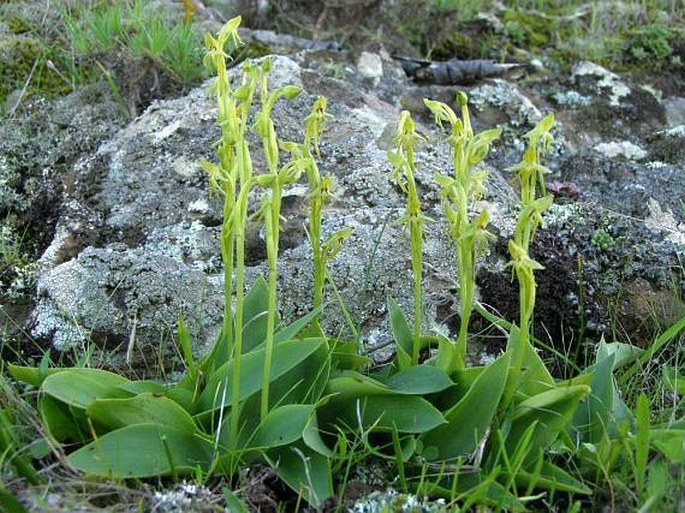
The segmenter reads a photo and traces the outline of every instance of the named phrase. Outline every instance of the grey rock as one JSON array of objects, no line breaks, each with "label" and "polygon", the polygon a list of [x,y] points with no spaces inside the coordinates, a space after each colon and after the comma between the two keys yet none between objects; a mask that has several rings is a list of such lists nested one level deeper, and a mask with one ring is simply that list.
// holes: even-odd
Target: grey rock
[{"label": "grey rock", "polygon": [[365,79],[369,80],[373,85],[377,85],[383,75],[383,63],[381,58],[378,54],[369,52],[361,52],[361,53],[357,61],[357,65],[358,73]]},{"label": "grey rock", "polygon": [[[142,354],[153,351],[174,355],[174,328],[181,311],[199,352],[206,350],[219,328],[223,309],[222,272],[219,255],[220,203],[209,192],[199,161],[214,158],[212,144],[218,137],[214,106],[202,87],[179,99],[158,102],[94,153],[83,157],[73,169],[74,178],[53,241],[40,262],[34,333],[64,348],[88,336],[108,348],[129,346],[135,324],[135,347]],[[507,238],[513,233],[517,198],[505,168],[519,160],[525,134],[544,113],[561,106],[558,99],[576,94],[583,99],[561,111],[550,165],[554,179],[578,181],[580,197],[553,207],[535,241],[535,257],[547,268],[539,273],[539,307],[537,316],[555,338],[576,327],[583,316],[597,333],[610,327],[606,306],[615,299],[617,282],[644,279],[656,287],[664,287],[679,247],[667,230],[650,229],[645,222],[647,198],[652,197],[680,228],[684,214],[676,208],[682,189],[683,158],[678,153],[658,170],[659,182],[654,180],[657,153],[666,139],[680,136],[650,128],[666,126],[662,107],[655,98],[645,111],[645,98],[610,72],[589,65],[577,68],[573,79],[546,94],[544,83],[520,88],[500,79],[469,88],[477,130],[505,123],[504,140],[492,150],[487,194],[478,206],[491,212],[491,229],[498,237],[479,270],[480,300],[497,308],[507,319],[516,319],[518,294],[505,267]],[[342,78],[321,73],[328,54],[306,52],[273,58],[272,87],[294,82],[305,89],[293,102],[278,102],[272,116],[281,139],[301,140],[304,121],[317,94],[327,95],[333,120],[328,124],[321,143],[320,171],[335,178],[334,197],[324,211],[323,236],[349,225],[354,231],[329,269],[341,297],[330,287],[326,292],[325,330],[348,339],[358,334],[379,361],[387,357],[392,341],[387,321],[386,298],[392,295],[408,313],[412,307],[412,280],[408,239],[395,221],[404,213],[404,198],[391,179],[386,153],[398,114],[397,101],[406,84],[387,58],[376,89],[358,74]],[[450,173],[451,166],[445,134],[432,126],[430,117],[418,111],[419,129],[426,139],[417,152],[416,177],[425,213],[436,221],[426,226],[424,288],[425,329],[453,333],[459,322],[454,247],[445,234],[434,173]],[[299,183],[285,192],[279,274],[280,306],[284,320],[290,321],[311,309],[311,254],[304,227],[307,214],[306,187]],[[257,227],[247,235],[247,278],[250,283],[266,270],[264,242]],[[647,152],[642,161],[618,161],[614,156],[596,153],[594,145],[623,139]],[[584,118],[599,106],[626,120],[622,130],[609,130],[606,125],[591,126],[589,137],[578,137]],[[413,91],[432,97],[454,98],[454,89],[433,86]],[[635,113],[651,113],[647,127],[634,128]],[[264,168],[260,151],[252,153],[256,169]],[[582,303],[578,298],[579,282],[586,288]]]},{"label": "grey rock", "polygon": [[[222,318],[221,264],[218,257],[220,210],[216,200],[208,195],[206,181],[197,163],[204,158],[212,159],[212,142],[218,137],[213,122],[214,106],[201,88],[182,99],[156,103],[92,155],[84,157],[75,167],[75,191],[65,205],[56,236],[41,260],[34,335],[51,338],[60,349],[79,343],[87,335],[110,347],[126,347],[135,322],[136,344],[142,349],[159,346],[161,336],[170,352],[169,337],[181,311],[200,349],[210,343]],[[330,268],[356,326],[363,326],[363,335],[379,345],[390,341],[385,312],[386,296],[393,295],[409,310],[411,294],[411,277],[408,241],[394,221],[402,215],[405,202],[391,181],[383,135],[397,111],[374,95],[364,94],[353,107],[331,100],[330,111],[336,119],[330,123],[321,146],[320,170],[335,177],[334,197],[325,214],[324,235],[349,225],[355,232]],[[280,281],[282,311],[287,320],[306,313],[311,306],[311,257],[303,227],[306,219],[306,193],[296,187],[285,194],[284,205],[291,220],[284,226]],[[315,84],[295,101],[279,103],[273,115],[281,137],[292,140],[301,139],[302,124],[318,91]],[[439,152],[427,145],[420,155],[422,164],[417,177],[427,197],[427,208],[436,219],[438,190],[432,181],[433,173],[449,167],[445,143]],[[436,275],[451,275],[454,265],[449,243],[440,230],[426,241],[426,261]],[[292,58],[276,57],[270,79],[273,86],[300,82],[301,68]],[[263,243],[255,232],[248,247],[249,281],[266,272]],[[327,318],[327,329],[351,335],[342,315],[334,306]],[[425,280],[438,296],[444,295],[431,276],[428,272]],[[92,234],[87,245],[72,244],[74,239],[84,240],[83,233]],[[499,179],[512,205],[514,197],[507,183]],[[98,182],[97,193],[84,185]],[[426,300],[428,304],[438,301],[428,293]],[[255,152],[255,165],[260,166],[260,155]],[[331,290],[327,299],[336,300]]]},{"label": "grey rock", "polygon": [[627,97],[631,91],[630,87],[623,82],[616,74],[594,63],[588,61],[584,61],[574,66],[571,78],[577,83],[588,82],[595,88],[597,93],[606,94],[610,105],[618,107],[623,99]]},{"label": "grey rock", "polygon": [[664,109],[665,107],[667,121],[670,128],[674,128],[680,125],[685,125],[685,98],[681,97],[672,97],[664,100]]},{"label": "grey rock", "polygon": [[594,146],[594,150],[603,155],[610,158],[622,157],[628,160],[640,160],[646,157],[647,154],[645,150],[634,144],[628,141],[609,141],[611,142],[600,143]]}]

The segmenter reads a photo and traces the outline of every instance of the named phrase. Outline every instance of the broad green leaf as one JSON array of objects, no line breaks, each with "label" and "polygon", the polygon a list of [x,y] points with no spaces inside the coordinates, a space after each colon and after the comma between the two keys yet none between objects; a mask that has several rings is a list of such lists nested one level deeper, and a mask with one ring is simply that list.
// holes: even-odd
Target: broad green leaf
[{"label": "broad green leaf", "polygon": [[[270,383],[270,407],[274,408],[288,404],[313,404],[319,400],[329,378],[330,367],[329,362],[327,344],[323,340],[316,350]],[[255,393],[244,399],[241,403],[239,438],[237,443],[241,446],[251,446],[250,440],[260,424],[260,394]],[[217,409],[208,411],[196,416],[201,423],[211,422],[213,426],[215,422],[222,414],[219,410],[221,403],[221,396],[217,396]],[[228,421],[230,417],[230,411],[223,413],[224,420],[221,425],[219,439],[228,443],[231,425]],[[230,387],[225,399],[230,398]],[[293,341],[299,343],[304,341]]]},{"label": "broad green leaf", "polygon": [[117,387],[133,394],[149,393],[159,395],[163,395],[168,392],[169,388],[159,382],[144,380],[137,381],[132,381],[123,383]]},{"label": "broad green leaf", "polygon": [[157,424],[163,426],[172,426],[176,429],[190,433],[197,431],[197,426],[187,411],[171,399],[164,396],[154,395],[150,393],[143,393],[131,398],[119,399],[100,399],[93,402],[86,410],[87,415],[92,419],[111,429],[116,429],[135,424]]},{"label": "broad green leaf", "polygon": [[[453,376],[456,385],[455,390],[455,395],[459,398],[463,397],[471,388],[476,380],[489,366],[475,366],[471,367],[464,367],[456,371]],[[454,405],[458,401],[453,401],[450,407]]]},{"label": "broad green leaf", "polygon": [[664,460],[659,460],[650,465],[648,476],[648,484],[647,488],[648,494],[652,497],[660,498],[666,493],[670,483],[673,482],[673,476],[672,471]]},{"label": "broad green leaf", "polygon": [[40,413],[42,422],[45,427],[48,434],[54,441],[60,443],[68,441],[72,441],[84,443],[88,442],[92,437],[87,424],[87,418],[84,410],[70,407],[64,403],[48,395],[42,395],[38,401],[38,409]]},{"label": "broad green leaf", "polygon": [[[407,353],[401,348],[397,346],[396,353],[397,369],[404,369],[408,368],[412,366],[412,362],[411,355]],[[396,367],[392,367],[393,370]]]},{"label": "broad green leaf", "polygon": [[[307,326],[298,333],[287,338],[295,338],[296,335],[299,338],[322,338],[326,336],[320,324],[319,319],[315,317]],[[315,313],[320,313],[322,309],[318,309]],[[313,311],[308,314],[314,313]]]},{"label": "broad green leaf", "polygon": [[[330,359],[328,345],[325,339],[311,339],[320,342],[315,351],[306,358],[301,360],[297,365],[281,375],[277,378],[273,378],[270,387],[270,406],[282,405],[286,403],[312,404],[317,402],[323,394],[330,377]],[[298,340],[294,343],[301,343],[309,339]]]},{"label": "broad green leaf", "polygon": [[49,395],[69,405],[79,408],[86,409],[95,399],[131,397],[132,393],[122,390],[119,386],[129,381],[127,379],[119,375],[104,370],[87,368],[71,368],[51,375],[45,379],[41,387],[41,392]]},{"label": "broad green leaf", "polygon": [[440,369],[451,377],[458,368],[455,362],[457,361],[455,356],[456,350],[456,345],[451,341],[442,335],[438,335],[438,350],[435,363],[436,367]]},{"label": "broad green leaf", "polygon": [[613,407],[611,413],[612,422],[609,422],[608,427],[608,435],[615,439],[620,438],[619,434],[624,425],[627,424],[630,429],[634,429],[636,425],[635,419],[632,412],[617,392],[614,396]]},{"label": "broad green leaf", "polygon": [[[245,297],[243,308],[243,353],[247,353],[259,347],[263,344],[266,337],[268,303],[268,287],[263,277],[259,276],[255,281]],[[208,356],[202,362],[199,367],[205,372],[210,372],[226,364],[229,359],[229,348],[231,343],[222,331]],[[282,341],[289,340],[299,333],[319,312],[315,310],[309,313],[288,326],[274,333],[274,343],[276,344]],[[276,323],[278,323],[280,318],[277,312]]]},{"label": "broad green leaf", "polygon": [[[223,326],[220,332],[212,347],[210,353],[203,358],[198,365],[198,369],[205,374],[211,374],[229,361],[231,350],[232,340],[230,340]],[[195,377],[189,374],[186,377],[189,381]]]},{"label": "broad green leaf", "polygon": [[679,465],[685,464],[685,430],[681,429],[651,429],[649,434],[651,444],[659,450],[672,464]]},{"label": "broad green leaf", "polygon": [[356,370],[368,365],[372,362],[371,358],[364,356],[358,354],[358,344],[353,341],[347,341],[331,340],[329,343],[331,347],[331,365],[334,370]]},{"label": "broad green leaf", "polygon": [[455,369],[450,376],[454,383],[453,386],[439,393],[431,395],[430,402],[442,412],[448,411],[456,405],[468,392],[476,379],[487,367],[485,366],[469,367],[461,366],[461,368]]},{"label": "broad green leaf", "polygon": [[112,479],[142,478],[176,473],[181,474],[188,474],[196,470],[198,466],[205,471],[209,470],[213,457],[213,447],[212,442],[191,433],[168,426],[162,426],[155,424],[136,424],[113,431],[102,436],[68,456],[69,463],[79,470],[91,475],[106,477]]},{"label": "broad green leaf", "polygon": [[[265,340],[267,331],[267,316],[269,301],[269,292],[267,283],[261,275],[255,281],[245,297],[243,309],[243,352],[247,353],[255,348]],[[278,325],[278,316],[277,314],[276,325]]]},{"label": "broad green leaf", "polygon": [[333,396],[328,403],[319,410],[321,423],[326,424],[331,422],[354,430],[360,427],[365,430],[372,428],[381,431],[390,432],[394,429],[402,433],[421,433],[432,429],[446,421],[439,411],[423,398],[411,395],[372,395],[370,396]]},{"label": "broad green leaf", "polygon": [[547,461],[543,461],[541,469],[539,473],[532,473],[522,469],[517,472],[515,478],[516,484],[522,487],[527,487],[533,483],[535,489],[553,490],[570,493],[586,495],[590,495],[592,492],[584,483],[576,479],[563,469]]},{"label": "broad green leaf", "polygon": [[545,449],[557,438],[561,430],[566,428],[580,401],[590,393],[590,388],[585,385],[575,385],[566,387],[552,389],[534,396],[515,406],[508,416],[511,420],[511,426],[506,439],[506,448],[508,452],[513,451],[518,445],[528,426],[535,422],[536,426],[531,439],[530,449],[530,456],[536,456],[539,449]]},{"label": "broad green leaf", "polygon": [[38,388],[48,376],[63,371],[63,368],[54,368],[44,369],[37,367],[20,366],[9,363],[8,368],[10,374],[15,380],[26,383],[34,387]]},{"label": "broad green leaf", "polygon": [[415,366],[388,377],[380,377],[384,382],[372,378],[355,371],[344,371],[340,376],[330,379],[327,389],[327,393],[340,395],[342,397],[352,397],[378,395],[420,395],[442,391],[453,385],[452,381],[440,370],[430,366]]},{"label": "broad green leaf", "polygon": [[[272,365],[271,376],[272,381],[276,380],[305,361],[318,350],[326,347],[325,341],[321,339],[306,339],[304,340],[291,340],[280,344],[275,347]],[[224,385],[226,389],[226,397],[231,397],[231,388],[233,364],[232,359],[214,372],[209,378],[206,386],[199,399],[199,412],[207,412],[220,407],[220,399],[224,394]],[[256,393],[261,389],[262,381],[262,370],[264,362],[264,348],[253,351],[242,356],[241,362],[240,401]],[[310,373],[319,369],[309,369]]]},{"label": "broad green leaf", "polygon": [[[522,362],[522,370],[515,384],[512,380],[516,378],[515,374],[511,373],[507,385],[507,390],[514,386],[515,390],[515,400],[521,400],[538,394],[554,387],[554,380],[544,363],[531,345],[527,344],[524,349],[524,354]],[[512,361],[516,361],[516,354],[519,350],[520,331],[518,327],[512,325],[507,345],[507,351],[512,351]],[[514,395],[505,393],[505,396],[509,396]]]},{"label": "broad green leaf", "polygon": [[195,413],[195,402],[197,398],[198,392],[185,386],[181,383],[178,383],[168,390],[165,395],[177,403],[185,410],[191,413]]},{"label": "broad green leaf", "polygon": [[[406,462],[410,460],[416,453],[418,444],[415,435],[409,435],[403,437],[400,441],[400,445],[399,449],[401,456],[401,461]],[[393,430],[393,438],[399,435],[396,430]]]},{"label": "broad green leaf", "polygon": [[330,464],[327,458],[309,448],[303,444],[299,443],[274,449],[268,452],[269,463],[281,479],[292,489],[312,506],[318,509],[329,498],[333,496],[332,478]]},{"label": "broad green leaf", "polygon": [[[447,460],[471,453],[477,446],[489,428],[502,396],[507,379],[511,356],[508,351],[484,369],[477,377],[468,391],[457,404],[444,414],[447,423],[439,426],[421,436],[420,440],[423,444],[424,448],[434,455],[431,459],[440,460]],[[437,453],[430,448],[437,448]]]},{"label": "broad green leaf", "polygon": [[341,376],[330,379],[327,389],[327,394],[335,394],[342,398],[355,398],[360,396],[383,395],[391,395],[399,393],[394,391],[384,384],[372,378],[355,371],[345,371]]},{"label": "broad green leaf", "polygon": [[634,458],[636,470],[635,476],[638,492],[642,493],[644,489],[644,482],[646,474],[649,451],[650,421],[649,423],[649,404],[647,396],[642,392],[637,399],[636,412],[637,427],[635,435],[635,449]]},{"label": "broad green leaf", "polygon": [[302,438],[306,426],[314,413],[315,406],[303,404],[290,404],[281,407],[277,407],[270,411],[258,428],[254,438],[250,443],[250,448],[263,448],[267,449],[290,444]]},{"label": "broad green leaf", "polygon": [[305,427],[303,434],[303,441],[309,448],[322,455],[328,457],[332,456],[333,453],[324,442],[321,437],[321,433],[318,427],[318,422],[317,415],[313,414],[310,418]]},{"label": "broad green leaf", "polygon": [[618,369],[627,364],[634,362],[637,357],[644,352],[644,350],[633,345],[618,342],[606,343],[602,337],[599,344],[597,355],[597,361],[612,355],[614,356],[614,365],[613,370]]},{"label": "broad green leaf", "polygon": [[274,333],[274,344],[278,344],[278,343],[293,339],[300,334],[300,338],[324,338],[324,334],[320,332],[315,336],[308,336],[302,337],[301,333],[316,317],[321,311],[321,309],[315,309],[306,314],[287,326],[281,328]]},{"label": "broad green leaf", "polygon": [[590,398],[580,405],[573,416],[573,427],[581,436],[581,440],[586,442],[595,443],[608,434],[613,424],[611,414],[614,407],[615,387],[612,374],[614,363],[614,355],[610,354],[594,364]]},{"label": "broad green leaf", "polygon": [[392,375],[384,384],[396,392],[418,395],[422,395],[436,393],[446,389],[454,384],[446,374],[438,368],[428,365],[416,365]]},{"label": "broad green leaf", "polygon": [[414,338],[410,327],[404,313],[398,305],[392,298],[388,298],[388,309],[390,317],[390,324],[393,337],[396,343],[396,352],[400,370],[404,369],[411,365],[411,356],[413,349],[413,344]]}]

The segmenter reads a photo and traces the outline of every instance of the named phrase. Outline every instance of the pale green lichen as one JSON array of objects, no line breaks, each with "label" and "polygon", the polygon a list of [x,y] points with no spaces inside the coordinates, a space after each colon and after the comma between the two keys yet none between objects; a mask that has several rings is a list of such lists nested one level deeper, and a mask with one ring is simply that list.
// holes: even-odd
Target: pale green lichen
[{"label": "pale green lichen", "polygon": [[424,497],[422,498],[412,494],[403,494],[391,489],[381,492],[374,492],[363,499],[356,502],[350,510],[353,513],[438,513],[446,510],[446,503],[444,499],[439,499],[431,501]]}]

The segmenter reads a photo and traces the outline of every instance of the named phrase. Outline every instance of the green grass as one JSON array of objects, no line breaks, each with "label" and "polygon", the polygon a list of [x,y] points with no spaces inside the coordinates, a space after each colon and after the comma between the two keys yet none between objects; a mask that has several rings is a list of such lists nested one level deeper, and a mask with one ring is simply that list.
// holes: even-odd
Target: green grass
[{"label": "green grass", "polygon": [[202,62],[202,38],[192,23],[192,18],[182,17],[178,19],[169,18],[165,10],[151,8],[148,3],[141,0],[128,0],[121,2],[110,1],[57,3],[35,8],[20,2],[0,6],[0,11],[10,22],[10,26],[16,35],[4,39],[4,54],[13,56],[11,61],[5,62],[0,57],[0,75],[3,79],[0,89],[0,101],[15,89],[24,90],[23,99],[32,95],[47,95],[64,94],[94,80],[105,79],[116,98],[124,103],[127,110],[137,111],[153,98],[181,92],[199,83],[206,75]]},{"label": "green grass", "polygon": [[65,23],[72,49],[76,57],[86,61],[103,55],[122,52],[124,57],[137,61],[149,60],[161,69],[169,73],[177,83],[184,87],[195,84],[205,75],[200,63],[202,49],[200,36],[190,23],[184,23],[180,20],[167,20],[164,11],[146,8],[146,4],[140,0],[135,1],[117,2],[79,11],[65,11]]}]

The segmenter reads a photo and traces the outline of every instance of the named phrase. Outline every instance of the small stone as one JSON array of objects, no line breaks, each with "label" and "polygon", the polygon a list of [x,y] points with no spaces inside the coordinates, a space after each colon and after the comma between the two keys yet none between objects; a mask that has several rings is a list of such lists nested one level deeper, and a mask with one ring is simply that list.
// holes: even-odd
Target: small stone
[{"label": "small stone", "polygon": [[646,157],[647,152],[638,146],[628,141],[619,141],[621,142],[612,141],[607,143],[600,143],[594,146],[594,150],[609,158],[622,157],[628,160],[640,160]]},{"label": "small stone", "polygon": [[674,128],[678,126],[685,125],[685,97],[675,97],[667,99],[663,102],[669,127]]},{"label": "small stone", "polygon": [[540,59],[532,59],[529,63],[529,64],[536,72],[540,72],[544,70],[545,68],[544,64],[543,63]]},{"label": "small stone", "polygon": [[199,200],[194,201],[188,205],[188,211],[191,215],[195,215],[204,216],[210,212],[210,207],[208,203],[204,198],[197,199]]},{"label": "small stone", "polygon": [[360,75],[366,80],[370,81],[375,87],[379,82],[383,75],[383,62],[379,54],[367,52],[362,52],[357,62],[357,68]]}]

